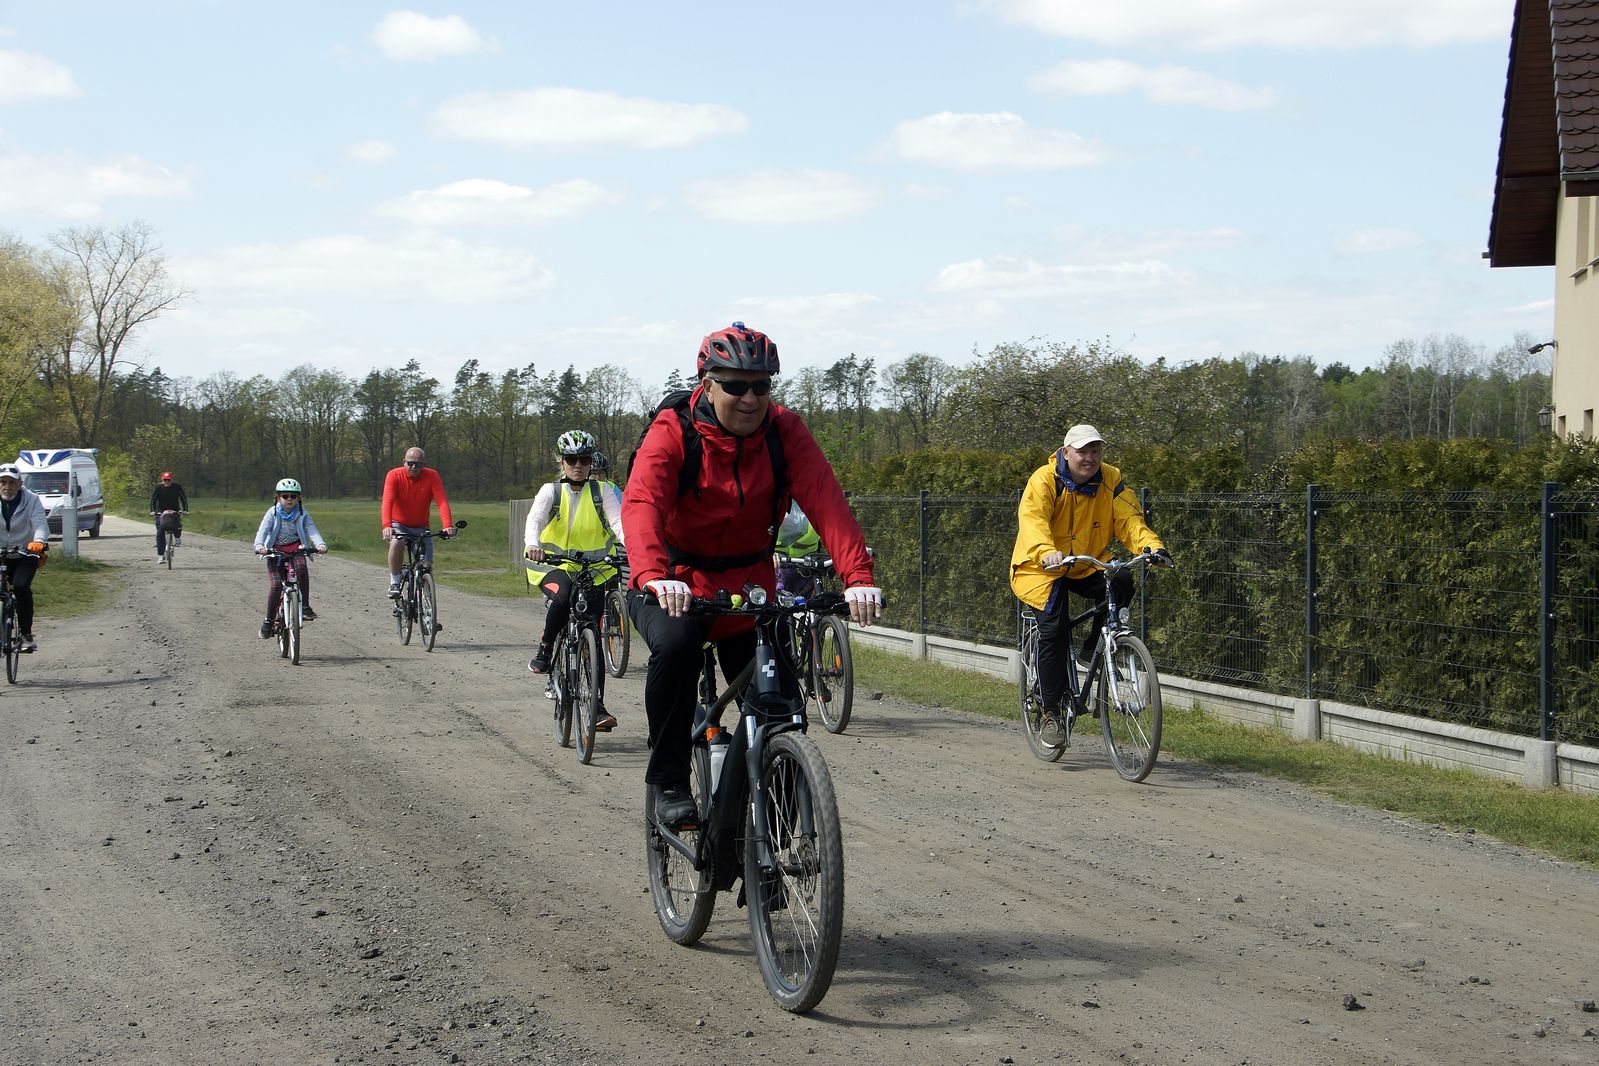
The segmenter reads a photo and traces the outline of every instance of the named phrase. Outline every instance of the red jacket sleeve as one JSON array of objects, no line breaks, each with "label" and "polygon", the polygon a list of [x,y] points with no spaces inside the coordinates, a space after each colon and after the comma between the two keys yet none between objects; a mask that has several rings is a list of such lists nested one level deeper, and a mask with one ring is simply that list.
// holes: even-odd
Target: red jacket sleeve
[{"label": "red jacket sleeve", "polygon": [[667,518],[677,503],[677,477],[683,461],[683,444],[681,428],[675,413],[669,410],[658,414],[645,435],[629,470],[622,503],[622,521],[633,587],[642,588],[647,581],[665,578],[668,572],[665,530]]},{"label": "red jacket sleeve", "polygon": [[437,505],[440,517],[441,527],[446,528],[453,527],[454,523],[447,497],[442,480],[436,469],[429,468],[427,472],[431,477],[430,485],[433,498]]},{"label": "red jacket sleeve", "polygon": [[395,489],[394,479],[399,470],[391,470],[384,478],[381,507],[381,525],[385,530],[393,523],[393,509]]},{"label": "red jacket sleeve", "polygon": [[845,498],[834,471],[809,429],[798,415],[784,409],[779,418],[791,494],[820,535],[846,588],[875,584],[872,558],[867,554],[864,535]]}]

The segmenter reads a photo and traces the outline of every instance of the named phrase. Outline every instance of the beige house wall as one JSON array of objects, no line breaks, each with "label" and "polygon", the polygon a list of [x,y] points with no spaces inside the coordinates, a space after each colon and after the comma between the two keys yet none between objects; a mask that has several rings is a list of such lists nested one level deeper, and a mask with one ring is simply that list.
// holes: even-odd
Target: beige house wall
[{"label": "beige house wall", "polygon": [[1561,197],[1558,201],[1556,249],[1555,337],[1559,345],[1555,351],[1552,388],[1554,412],[1553,431],[1563,436],[1582,434],[1592,439],[1599,430],[1595,420],[1599,405],[1599,197]]}]

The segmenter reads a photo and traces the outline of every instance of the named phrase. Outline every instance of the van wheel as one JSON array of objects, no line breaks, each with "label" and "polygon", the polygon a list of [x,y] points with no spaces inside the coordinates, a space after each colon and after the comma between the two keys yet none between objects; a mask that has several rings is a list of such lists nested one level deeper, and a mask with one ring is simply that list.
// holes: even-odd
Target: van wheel
[{"label": "van wheel", "polygon": [[98,538],[100,535],[103,516],[97,516],[89,531],[90,538]]}]

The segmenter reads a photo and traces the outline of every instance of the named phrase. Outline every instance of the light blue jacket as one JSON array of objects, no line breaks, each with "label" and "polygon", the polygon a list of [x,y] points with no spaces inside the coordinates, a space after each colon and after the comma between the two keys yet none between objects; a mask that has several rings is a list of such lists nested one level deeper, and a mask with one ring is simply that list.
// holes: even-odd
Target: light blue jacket
[{"label": "light blue jacket", "polygon": [[[298,508],[293,518],[286,520],[279,517],[275,504],[265,513],[254,542],[257,549],[276,547],[280,543],[298,542],[324,551],[327,546],[313,521],[303,506]],[[285,527],[293,532],[289,536]]]}]

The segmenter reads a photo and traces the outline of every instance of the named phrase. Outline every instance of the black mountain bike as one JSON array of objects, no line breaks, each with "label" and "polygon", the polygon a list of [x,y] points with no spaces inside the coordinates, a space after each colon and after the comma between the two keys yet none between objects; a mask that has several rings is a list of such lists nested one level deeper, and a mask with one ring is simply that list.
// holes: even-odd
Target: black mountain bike
[{"label": "black mountain bike", "polygon": [[23,652],[23,634],[18,620],[15,601],[10,582],[10,570],[16,561],[27,558],[38,559],[40,555],[18,548],[6,548],[0,551],[0,657],[4,658],[6,681],[12,685],[17,682],[21,656]]},{"label": "black mountain bike", "polygon": [[627,612],[626,590],[628,585],[625,552],[617,551],[616,561],[619,571],[618,577],[605,592],[603,617],[600,628],[600,638],[607,671],[613,678],[621,678],[625,674],[629,659],[631,635],[631,622]]},{"label": "black mountain bike", "polygon": [[[400,645],[409,645],[414,627],[420,629],[424,649],[429,652],[433,649],[438,631],[442,628],[437,615],[436,590],[429,561],[425,557],[425,541],[430,538],[449,539],[443,531],[424,530],[418,533],[403,533],[396,530],[395,536],[405,542],[406,559],[402,565],[399,586],[400,594],[392,610]],[[461,520],[454,526],[458,530],[466,527],[467,521]]]},{"label": "black mountain bike", "polygon": [[308,558],[318,553],[313,549],[303,547],[289,550],[271,549],[263,554],[282,574],[280,605],[274,620],[274,632],[281,657],[289,658],[295,666],[301,662],[303,616],[303,600],[294,559],[302,556]]},{"label": "black mountain bike", "polygon": [[1035,756],[1049,763],[1058,760],[1069,745],[1073,721],[1088,709],[1099,719],[1107,752],[1117,773],[1128,781],[1141,782],[1150,774],[1157,760],[1162,728],[1162,705],[1159,677],[1149,650],[1127,625],[1127,609],[1117,604],[1112,579],[1116,571],[1149,564],[1155,557],[1147,552],[1123,561],[1105,562],[1089,555],[1065,556],[1058,569],[1082,562],[1099,569],[1106,584],[1106,623],[1080,656],[1072,636],[1078,625],[1093,618],[1099,606],[1095,603],[1069,620],[1066,719],[1061,743],[1051,743],[1042,738],[1043,710],[1039,678],[1039,627],[1036,612],[1023,605],[1019,646],[1021,665],[1021,716],[1028,743]]},{"label": "black mountain bike", "polygon": [[[713,646],[706,645],[692,744],[692,789],[699,813],[676,829],[657,822],[655,787],[645,788],[646,861],[655,909],[663,932],[678,945],[695,944],[707,927],[718,891],[730,891],[740,877],[757,962],[768,991],[784,1010],[803,1013],[819,1003],[832,981],[842,935],[844,872],[839,813],[830,774],[817,744],[806,735],[805,698],[800,694],[784,620],[809,611],[830,615],[848,612],[842,597],[834,592],[802,606],[768,602],[764,590],[751,589],[748,599],[694,600],[691,612],[707,616],[738,614],[756,619],[756,651],[749,665],[718,695]],[[730,736],[720,723],[724,710],[737,701],[739,719]]]},{"label": "black mountain bike", "polygon": [[[850,719],[853,697],[853,668],[847,620],[837,614],[806,610],[791,619],[791,634],[796,666],[802,689],[830,733],[842,734]],[[812,601],[824,593],[826,579],[834,574],[832,559],[821,553],[786,560],[799,577],[799,588],[790,590],[797,604]]]},{"label": "black mountain bike", "polygon": [[571,607],[564,630],[557,636],[551,654],[546,696],[555,700],[554,725],[556,739],[562,747],[572,746],[575,723],[579,763],[587,764],[593,759],[596,717],[602,691],[600,627],[608,599],[601,582],[596,581],[596,571],[617,561],[609,549],[575,552],[545,551],[542,561],[554,565],[571,562],[579,568],[571,575]]}]

